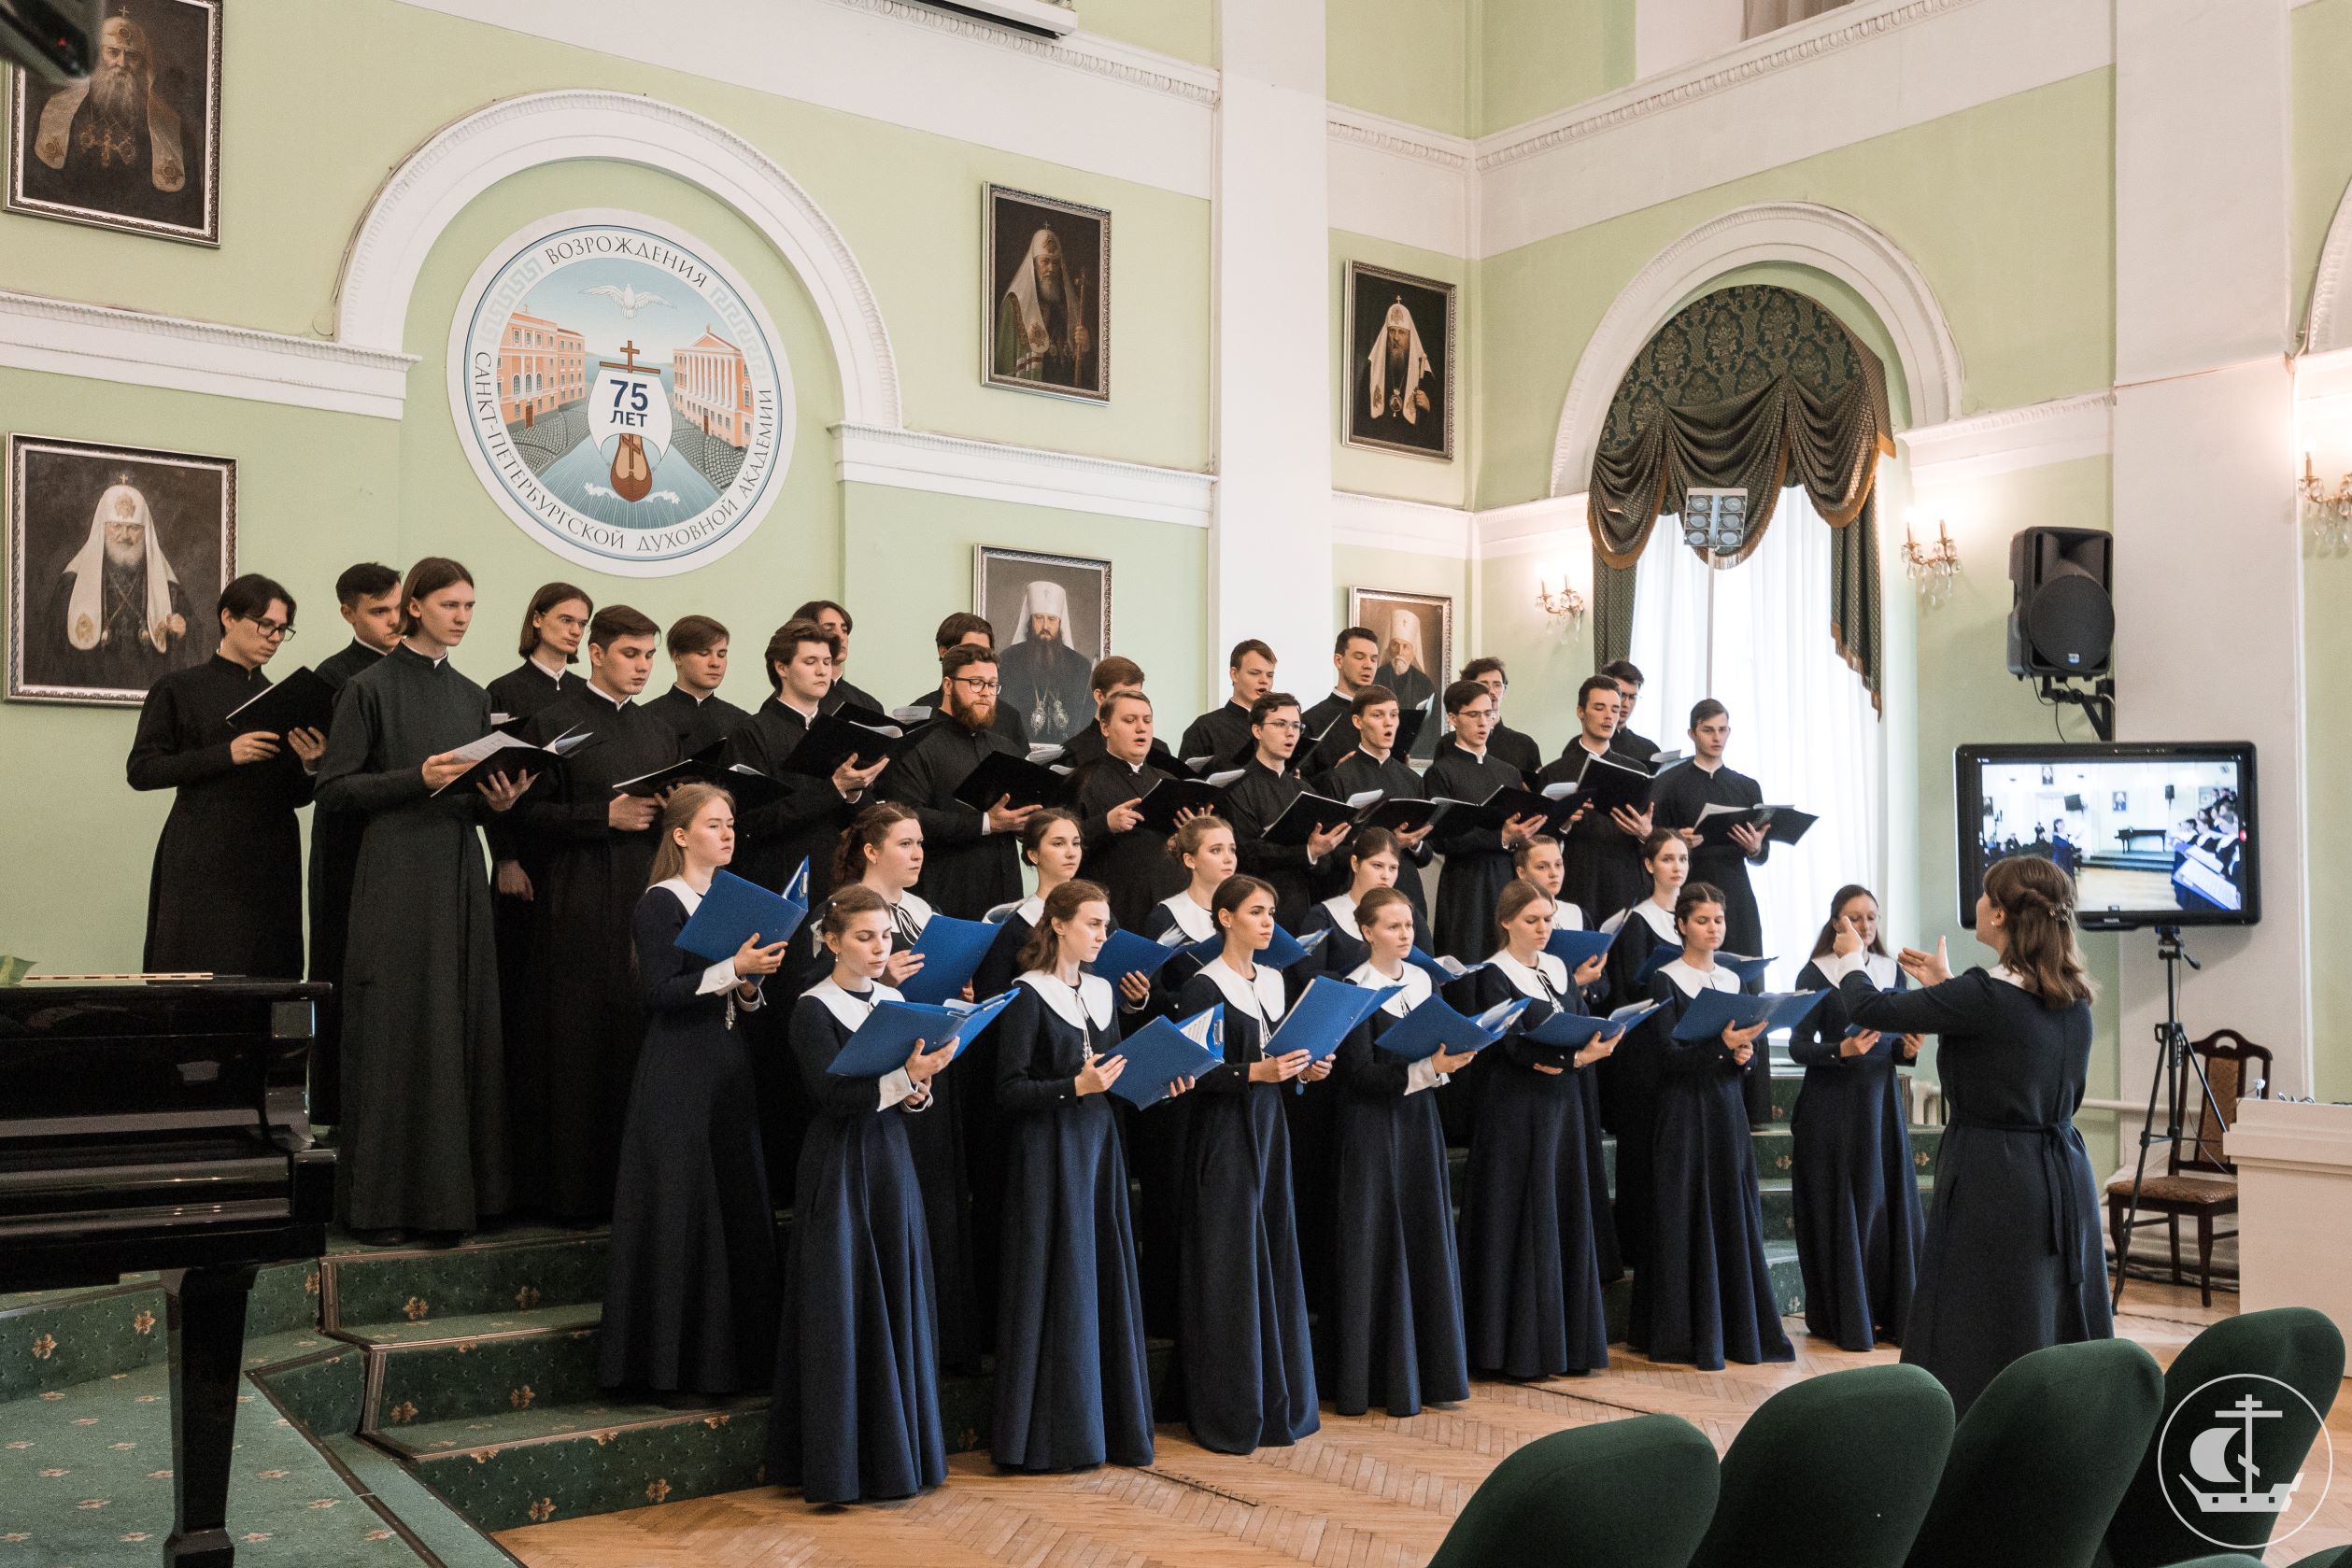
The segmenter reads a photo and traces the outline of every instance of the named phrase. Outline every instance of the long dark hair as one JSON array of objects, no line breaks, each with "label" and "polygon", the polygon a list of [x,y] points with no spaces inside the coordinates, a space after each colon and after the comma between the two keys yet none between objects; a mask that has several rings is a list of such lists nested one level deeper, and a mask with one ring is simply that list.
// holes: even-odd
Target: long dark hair
[{"label": "long dark hair", "polygon": [[1056,925],[1072,920],[1086,902],[1108,902],[1108,893],[1099,883],[1075,878],[1056,887],[1045,898],[1037,924],[1015,956],[1019,971],[1050,970],[1057,955],[1060,939]]},{"label": "long dark hair", "polygon": [[839,887],[860,882],[867,868],[865,852],[869,847],[879,848],[887,839],[890,829],[900,822],[918,819],[914,809],[895,802],[883,801],[865,806],[841,833],[833,868],[833,882]]},{"label": "long dark hair", "polygon": [[[533,596],[522,620],[517,648],[521,657],[530,658],[536,651],[542,640],[534,622],[537,618],[563,602],[577,600],[587,606],[590,615],[594,614],[594,601],[585,590],[565,582],[551,582],[542,586]],[[576,662],[576,651],[567,657],[566,663]]]},{"label": "long dark hair", "polygon": [[1238,873],[1219,884],[1211,897],[1211,909],[1220,942],[1230,928],[1225,917],[1238,912],[1254,895],[1262,893],[1278,904],[1280,897],[1269,882],[1245,873]]},{"label": "long dark hair", "polygon": [[1986,897],[2005,914],[2004,964],[2047,1006],[2057,1008],[2085,1003],[2094,998],[2095,989],[2085,969],[2075,939],[2073,883],[2052,861],[2033,855],[2010,855],[1998,860],[1987,869],[1982,885]]},{"label": "long dark hair", "polygon": [[[1876,903],[1876,896],[1870,889],[1860,884],[1847,884],[1837,890],[1831,902],[1829,918],[1820,930],[1810,954],[1811,958],[1818,959],[1833,952],[1840,916],[1849,903],[1858,897],[1869,897]],[[1875,932],[1866,951],[1881,956],[1886,955],[1882,934]]]}]

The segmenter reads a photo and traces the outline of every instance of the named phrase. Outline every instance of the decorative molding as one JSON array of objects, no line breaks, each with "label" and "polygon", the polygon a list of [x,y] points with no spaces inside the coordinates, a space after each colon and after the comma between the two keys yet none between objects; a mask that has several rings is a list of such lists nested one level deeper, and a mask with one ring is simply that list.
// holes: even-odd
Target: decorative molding
[{"label": "decorative molding", "polygon": [[1472,555],[1473,530],[1471,514],[1464,509],[1336,489],[1331,494],[1331,526],[1334,544],[1434,556],[1455,560],[1467,560]]},{"label": "decorative molding", "polygon": [[1475,559],[1483,560],[1590,548],[1587,493],[1581,491],[1483,510],[1474,516]]},{"label": "decorative molding", "polygon": [[404,341],[411,296],[432,245],[463,207],[494,183],[525,169],[569,160],[602,159],[648,165],[701,187],[757,227],[809,290],[841,373],[844,414],[852,423],[900,425],[900,389],[894,355],[875,296],[841,232],[795,181],[756,147],[711,120],[659,100],[603,91],[563,90],[496,101],[436,133],[391,172],[373,200],[349,243],[336,293],[338,340],[348,345],[396,351]]},{"label": "decorative molding", "polygon": [[2303,354],[2291,360],[2295,382],[2295,398],[2298,404],[2352,397],[2352,348]]},{"label": "decorative molding", "polygon": [[[1220,76],[1215,70],[1158,52],[1119,43],[1096,34],[1071,33],[1052,40],[1009,31],[1000,26],[900,0],[823,0],[827,4],[927,27],[970,40],[1020,52],[1120,82],[1211,106],[1218,97]],[[959,0],[976,6],[1005,4],[1008,0]]]},{"label": "decorative molding", "polygon": [[1326,121],[1331,139],[1398,157],[1409,158],[1456,173],[1467,174],[1472,166],[1475,146],[1470,140],[1334,103],[1326,104]]},{"label": "decorative molding", "polygon": [[1215,480],[1211,474],[846,421],[833,426],[839,444],[836,472],[840,480],[1199,528],[1210,527]]},{"label": "decorative molding", "polygon": [[1768,34],[1727,54],[1714,56],[1585,103],[1485,136],[1477,143],[1476,164],[1481,172],[1505,166],[1617,126],[1684,105],[1701,97],[1804,64],[1973,4],[1977,0],[1859,0],[1801,23]]},{"label": "decorative molding", "polygon": [[1587,343],[1563,406],[1551,471],[1552,490],[1583,482],[1590,469],[1609,401],[1639,349],[1679,304],[1712,279],[1741,267],[1763,262],[1796,263],[1825,272],[1853,288],[1892,337],[1913,426],[1937,426],[1951,418],[1961,403],[1963,379],[1959,349],[1926,279],[1906,254],[1880,232],[1846,212],[1811,203],[1767,203],[1734,209],[1703,224],[1665,247],[1618,294]]},{"label": "decorative molding", "polygon": [[0,366],[393,419],[401,418],[412,355],[187,318],[0,290]]},{"label": "decorative molding", "polygon": [[2114,397],[2110,389],[1911,428],[1898,436],[1914,487],[1967,481],[2079,459],[2105,456],[2111,451]]},{"label": "decorative molding", "polygon": [[1074,31],[1079,24],[1074,9],[1064,0],[934,0],[941,4],[953,4],[966,9],[998,17],[1013,25],[1041,31],[1056,38]]},{"label": "decorative molding", "polygon": [[1326,156],[1330,227],[1457,257],[1466,257],[1472,252],[1477,177],[1471,166],[1469,141],[1337,105],[1326,105]]},{"label": "decorative molding", "polygon": [[2352,271],[2352,187],[2347,187],[2328,227],[2312,289],[2302,346],[2305,355],[2327,353],[2352,346],[2352,332],[2347,332],[2343,303],[2347,273]]}]

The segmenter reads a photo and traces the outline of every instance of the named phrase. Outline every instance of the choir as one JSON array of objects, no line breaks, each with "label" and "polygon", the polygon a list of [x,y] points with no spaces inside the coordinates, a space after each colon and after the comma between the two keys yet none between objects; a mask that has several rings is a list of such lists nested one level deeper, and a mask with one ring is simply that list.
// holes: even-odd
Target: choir
[{"label": "choir", "polygon": [[[297,809],[314,801],[310,972],[338,982],[339,1047],[321,1053],[317,1110],[335,1116],[341,1220],[369,1240],[456,1236],[507,1214],[611,1226],[602,1381],[658,1394],[772,1391],[771,1475],[820,1504],[904,1496],[944,1479],[939,1378],[994,1363],[993,1456],[1010,1470],[1151,1463],[1155,1414],[1220,1452],[1294,1443],[1317,1429],[1325,1395],[1341,1416],[1464,1400],[1472,1376],[1542,1379],[1608,1365],[1604,1287],[1631,1267],[1633,1347],[1705,1369],[1792,1356],[1769,1278],[1750,1122],[1768,1080],[1762,1024],[1682,1024],[1706,994],[1743,992],[1731,959],[1760,945],[1749,869],[1765,858],[1759,833],[1700,827],[1706,807],[1755,805],[1761,787],[1721,763],[1730,715],[1710,700],[1690,714],[1693,757],[1617,804],[1488,810],[1497,790],[1572,784],[1600,764],[1650,775],[1657,749],[1625,729],[1640,672],[1612,665],[1578,689],[1578,728],[1555,760],[1500,721],[1502,662],[1474,658],[1437,699],[1450,733],[1424,771],[1403,760],[1403,707],[1362,628],[1337,640],[1335,691],[1304,712],[1257,640],[1231,650],[1229,699],[1162,747],[1141,668],[1114,656],[1095,671],[1096,724],[1070,752],[1060,805],[969,786],[992,757],[1031,758],[1018,715],[1003,710],[992,629],[972,614],[939,626],[940,684],[887,748],[810,763],[812,731],[873,705],[842,678],[852,618],[830,600],[801,604],[763,650],[772,699],[749,713],[724,701],[729,629],[697,615],[669,627],[558,582],[531,597],[517,667],[484,690],[450,665],[475,608],[466,568],[432,557],[407,573],[356,566],[336,584],[352,644],[323,663],[332,725],[238,733],[232,713],[270,686],[262,669],[293,631],[294,596],[256,575],[222,592],[220,653],[150,692],[127,769],[132,787],[178,791],[154,861],[149,967],[291,976],[303,968]],[[2108,1333],[2089,1167],[2070,1126],[2090,1035],[2067,882],[2045,862],[2010,859],[1989,873],[1977,926],[2002,963],[1954,978],[1940,953],[1888,955],[1867,888],[1841,888],[1797,984],[1816,1004],[1794,1032],[1793,1204],[1809,1333],[1851,1349],[1892,1340],[1966,1397],[2037,1344]],[[939,915],[999,927],[961,998],[1010,998],[974,1038],[920,1038],[881,1062],[852,1044],[935,958],[918,948]],[[722,872],[808,900],[807,929],[755,934],[717,963],[679,944]],[[1935,1033],[1955,1122],[1934,1215],[1920,1206],[1896,1074]],[[1117,1094],[1138,1032],[1210,1015],[1209,1057],[1152,1099]],[[1382,1040],[1439,999],[1477,1018],[1490,1042],[1397,1055]],[[1318,1041],[1307,995],[1328,984],[1385,993],[1363,1023]],[[1306,795],[1356,802],[1425,803],[1393,826],[1285,817]],[[1090,972],[1120,931],[1175,949],[1151,972]],[[1596,922],[1607,944],[1572,966],[1549,949]],[[483,764],[497,733],[539,749],[503,773]],[[1155,1413],[1146,1333],[1176,1350]],[[672,661],[671,689],[643,701],[658,649]]]}]

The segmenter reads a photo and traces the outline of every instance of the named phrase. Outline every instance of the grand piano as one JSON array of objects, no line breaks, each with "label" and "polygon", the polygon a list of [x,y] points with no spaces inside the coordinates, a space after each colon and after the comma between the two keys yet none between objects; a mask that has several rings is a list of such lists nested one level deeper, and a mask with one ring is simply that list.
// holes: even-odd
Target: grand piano
[{"label": "grand piano", "polygon": [[227,1568],[234,1560],[225,1512],[248,1295],[260,1264],[321,1255],[333,1200],[333,1152],[312,1145],[305,1081],[316,1008],[332,987],[294,982],[225,980],[112,983],[28,982],[0,989],[0,1070],[9,1087],[0,1101],[0,1291],[112,1285],[122,1273],[160,1269],[169,1307],[176,1517],[163,1561],[186,1568]]}]

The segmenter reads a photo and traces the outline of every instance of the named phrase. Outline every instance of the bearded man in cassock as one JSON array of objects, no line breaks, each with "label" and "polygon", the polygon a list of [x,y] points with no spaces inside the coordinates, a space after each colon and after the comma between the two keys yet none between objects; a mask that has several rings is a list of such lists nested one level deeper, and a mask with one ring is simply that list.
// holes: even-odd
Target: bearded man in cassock
[{"label": "bearded man in cassock", "polygon": [[1001,701],[1021,716],[1028,738],[1036,743],[1060,744],[1095,722],[1095,705],[1091,690],[1093,662],[1072,643],[1067,592],[1060,584],[1041,579],[1026,585],[1018,634],[1000,655]]},{"label": "bearded man in cassock", "polygon": [[1098,388],[1090,332],[1086,323],[1086,279],[1070,275],[1058,234],[1041,227],[1033,233],[1028,249],[999,301],[994,340],[994,371],[998,376],[1036,381],[1091,391]]},{"label": "bearded man in cassock", "polygon": [[1388,308],[1381,330],[1367,353],[1358,389],[1358,404],[1363,421],[1356,429],[1359,435],[1405,445],[1436,449],[1442,445],[1443,420],[1433,403],[1431,388],[1438,379],[1410,311],[1399,298]]},{"label": "bearded man in cassock", "polygon": [[181,117],[155,92],[156,62],[148,31],[127,15],[110,16],[101,27],[97,57],[90,78],[62,86],[42,104],[33,144],[34,160],[21,171],[27,198],[193,227],[204,221],[203,191],[188,183]]},{"label": "bearded man in cassock", "polygon": [[988,756],[998,751],[1020,756],[1023,748],[994,728],[999,691],[999,671],[996,654],[970,643],[949,648],[942,660],[945,710],[881,775],[878,787],[883,798],[913,809],[922,826],[926,856],[918,891],[940,913],[974,921],[998,905],[1019,900],[1023,891],[1017,839],[1036,806],[1013,807],[1005,798],[981,811],[954,798],[957,790]]},{"label": "bearded man in cassock", "polygon": [[52,589],[52,624],[62,627],[71,651],[61,668],[75,686],[145,692],[162,674],[197,663],[197,649],[189,637],[189,600],[163,549],[146,496],[127,482],[107,487],[99,499],[85,543],[65,566]]}]

